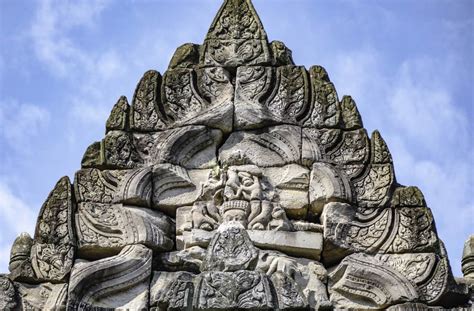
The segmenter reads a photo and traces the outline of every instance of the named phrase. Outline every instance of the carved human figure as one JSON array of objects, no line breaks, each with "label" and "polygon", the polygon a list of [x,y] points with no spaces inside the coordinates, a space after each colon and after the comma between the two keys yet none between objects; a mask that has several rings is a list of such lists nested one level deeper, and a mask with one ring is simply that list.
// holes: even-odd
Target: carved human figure
[{"label": "carved human figure", "polygon": [[241,167],[230,167],[227,172],[227,180],[225,184],[224,193],[225,199],[230,201],[235,200],[244,200],[248,201],[255,200],[262,200],[262,187],[260,181],[262,174],[259,168],[255,166],[243,166]]},{"label": "carved human figure", "polygon": [[222,217],[224,223],[231,222],[237,222],[241,224],[244,228],[248,228],[248,220],[250,209],[250,203],[242,200],[237,201],[230,201],[224,202],[220,210]]}]

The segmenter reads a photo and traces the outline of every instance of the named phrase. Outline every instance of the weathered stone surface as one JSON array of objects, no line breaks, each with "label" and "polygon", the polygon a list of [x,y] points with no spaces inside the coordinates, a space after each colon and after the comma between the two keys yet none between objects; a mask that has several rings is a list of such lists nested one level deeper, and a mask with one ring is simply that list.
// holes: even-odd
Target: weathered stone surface
[{"label": "weathered stone surface", "polygon": [[281,166],[293,163],[300,164],[301,154],[301,131],[299,127],[282,125],[255,131],[239,132],[233,132],[219,151],[219,162],[226,165],[233,165],[252,164],[261,167],[270,167]]},{"label": "weathered stone surface", "polygon": [[311,166],[315,162],[328,161],[329,157],[329,153],[338,145],[342,137],[343,132],[339,129],[326,129],[306,128],[302,128],[302,162],[307,166]]},{"label": "weathered stone surface", "polygon": [[201,63],[207,66],[236,67],[243,65],[253,65],[268,64],[272,61],[268,45],[267,37],[260,20],[252,4],[249,0],[226,0],[219,11],[212,24],[206,37],[202,50]]},{"label": "weathered stone surface", "polygon": [[354,192],[356,201],[359,206],[368,208],[383,207],[387,205],[390,199],[391,192],[395,183],[395,177],[392,165],[388,164],[378,165],[375,164],[370,166],[363,176],[357,179],[353,185]]},{"label": "weathered stone surface", "polygon": [[313,164],[310,177],[309,192],[310,214],[314,216],[320,215],[325,205],[330,202],[352,202],[352,191],[349,182],[346,177],[342,174],[332,165],[324,163],[315,163]]},{"label": "weathered stone surface", "polygon": [[369,142],[367,134],[364,129],[348,131],[343,131],[341,141],[329,152],[327,152],[327,159],[337,164],[343,165],[356,164],[365,164],[368,162],[370,153],[369,146]]},{"label": "weathered stone surface", "polygon": [[241,271],[232,272],[206,272],[199,275],[196,288],[197,296],[195,299],[195,307],[200,310],[270,310],[274,309],[271,290],[269,282],[265,274],[252,271]]},{"label": "weathered stone surface", "polygon": [[305,219],[307,214],[309,204],[308,195],[308,191],[310,184],[310,171],[305,167],[295,164],[291,164],[283,167],[264,169],[263,175],[266,177],[275,190],[275,193],[278,198],[279,205],[283,208],[288,216],[293,219]]},{"label": "weathered stone surface", "polygon": [[41,208],[38,219],[34,237],[34,243],[31,249],[31,263],[36,276],[40,280],[56,282],[63,281],[69,274],[72,264],[74,256],[74,246],[76,242],[73,225],[73,215],[74,205],[72,187],[68,177],[63,177],[56,185]]},{"label": "weathered stone surface", "polygon": [[196,170],[187,170],[182,167],[169,164],[160,164],[153,167],[153,192],[152,203],[154,207],[170,215],[176,215],[176,209],[185,205],[192,205],[198,198],[202,190],[202,185],[206,182],[211,171],[210,169]]},{"label": "weathered stone surface", "polygon": [[460,288],[452,282],[449,271],[449,265],[445,257],[432,253],[411,253],[409,254],[388,254],[371,256],[362,254],[356,254],[346,257],[335,271],[331,273],[329,282],[331,299],[338,307],[379,308],[398,302],[409,302],[420,301],[429,304],[456,305],[456,301],[462,296]]},{"label": "weathered stone surface", "polygon": [[195,70],[189,69],[180,69],[170,70],[165,74],[162,88],[163,108],[170,125],[174,127],[186,125],[205,125],[214,128],[218,128],[227,133],[232,131],[233,117],[233,113],[234,107],[232,102],[234,95],[234,89],[232,85],[229,72],[223,68],[219,67],[205,68]]},{"label": "weathered stone surface", "polygon": [[203,271],[223,271],[225,272],[250,269],[253,266],[255,266],[258,255],[258,251],[250,240],[248,234],[239,223],[228,222],[220,226],[217,232],[213,237],[208,248],[206,256],[203,261],[201,269]]},{"label": "weathered stone surface", "polygon": [[307,308],[308,304],[306,298],[303,294],[299,289],[295,281],[285,274],[280,272],[277,272],[271,275],[271,280],[275,289],[278,303],[278,310],[291,310],[295,309],[300,308],[300,309]]},{"label": "weathered stone surface", "polygon": [[114,203],[121,203],[130,204],[147,207],[151,206],[152,186],[152,169],[148,167],[132,170],[108,170],[88,169],[80,170],[75,174],[74,191],[77,202]]},{"label": "weathered stone surface", "polygon": [[35,281],[35,274],[32,267],[30,257],[31,249],[34,243],[33,239],[31,237],[27,232],[23,232],[16,238],[12,246],[10,255],[9,268],[10,273],[9,278],[15,281]]},{"label": "weathered stone surface", "polygon": [[129,115],[130,107],[127,99],[125,96],[121,96],[117,102],[112,109],[111,113],[106,123],[106,132],[115,130],[122,131],[127,131],[129,128]]},{"label": "weathered stone surface", "polygon": [[222,138],[222,131],[210,129],[203,126],[186,126],[181,128],[169,130],[152,134],[134,134],[134,141],[139,153],[148,165],[167,163],[181,166],[188,169],[196,169],[211,168],[217,165],[216,153],[217,147],[221,142]]},{"label": "weathered stone surface", "polygon": [[[307,258],[317,260],[319,260],[323,247],[323,238],[322,233],[316,232],[308,232],[299,231],[295,232],[277,231],[255,230],[246,230],[247,233],[250,239],[255,246],[262,249],[277,250],[282,252],[291,256]],[[198,246],[207,248],[215,234],[204,230],[194,229],[190,231],[184,231],[181,236],[181,244],[177,245],[178,249],[186,249]]]},{"label": "weathered stone surface", "polygon": [[136,148],[131,135],[127,132],[121,131],[110,131],[102,141],[103,158],[105,167],[112,169],[130,169],[138,167],[144,162]]},{"label": "weathered stone surface", "polygon": [[60,284],[44,283],[37,285],[31,285],[20,283],[15,283],[15,287],[17,292],[19,310],[66,310],[67,292],[68,284]]},{"label": "weathered stone surface", "polygon": [[150,306],[151,310],[192,310],[193,305],[194,287],[195,287],[193,281],[195,277],[193,274],[186,272],[154,272],[150,288]]},{"label": "weathered stone surface", "polygon": [[399,187],[395,189],[390,205],[393,207],[421,207],[426,206],[426,202],[422,193],[417,187]]},{"label": "weathered stone surface", "polygon": [[471,235],[467,241],[465,242],[463,250],[462,263],[462,271],[465,278],[472,279],[474,284],[474,235]]},{"label": "weathered stone surface", "polygon": [[275,40],[270,43],[271,53],[272,51],[273,60],[272,64],[273,66],[277,66],[294,65],[294,62],[292,56],[292,52],[283,42]]},{"label": "weathered stone surface", "polygon": [[200,46],[196,44],[190,43],[186,43],[177,48],[169,64],[169,69],[184,68],[191,68],[198,64],[200,59],[199,52]]},{"label": "weathered stone surface", "polygon": [[300,231],[294,232],[288,232],[280,231],[274,232],[270,231],[250,230],[247,233],[254,244],[259,248],[277,250],[292,256],[297,257],[309,258],[310,259],[319,260],[323,245],[323,237],[321,233],[311,232],[304,232]]},{"label": "weathered stone surface", "polygon": [[151,167],[145,167],[145,168],[129,171],[124,175],[119,184],[114,196],[113,202],[128,204],[147,207],[151,206],[152,195],[153,189],[153,175]]},{"label": "weathered stone surface", "polygon": [[114,308],[139,310],[148,308],[149,294],[149,285],[152,273],[151,269],[152,263],[152,251],[141,245],[132,245],[124,247],[118,255],[95,261],[90,262],[79,260],[75,262],[71,275],[68,291],[68,308],[73,310],[93,308]]},{"label": "weathered stone surface", "polygon": [[417,300],[419,296],[415,287],[402,273],[381,264],[375,259],[363,254],[347,256],[330,275],[329,287],[330,299],[336,308],[347,309],[382,309],[394,304],[405,302],[412,302]]},{"label": "weathered stone surface", "polygon": [[161,104],[160,91],[162,81],[162,77],[160,73],[151,69],[145,73],[136,88],[133,99],[132,106],[130,112],[130,129],[140,132],[147,132],[161,130],[165,128],[165,124],[159,108]]},{"label": "weathered stone surface", "polygon": [[101,142],[95,142],[89,146],[83,156],[81,163],[81,167],[84,168],[99,168],[103,166],[104,162],[103,155],[101,147]]},{"label": "weathered stone surface", "polygon": [[[292,308],[289,306],[284,306],[293,299],[298,300],[297,296],[301,296],[304,303],[308,303],[310,308],[316,310],[323,309],[331,306],[328,299],[326,286],[327,280],[327,271],[321,263],[312,260],[301,258],[290,257],[279,252],[273,251],[260,251],[258,264],[256,270],[264,273],[270,276],[274,281],[274,276],[277,275],[277,278],[284,278],[284,283],[292,283],[289,289],[281,292],[274,299],[279,302],[279,308]],[[279,290],[278,286],[273,283],[275,290]],[[281,304],[281,300],[286,300],[286,303]],[[286,299],[280,296],[291,296]],[[298,295],[295,295],[295,290],[297,291]]]},{"label": "weathered stone surface", "polygon": [[206,249],[198,246],[193,246],[183,250],[166,253],[162,253],[158,255],[154,258],[153,266],[160,270],[177,272],[180,271],[187,271],[197,273],[201,271],[202,262],[206,255]]},{"label": "weathered stone surface", "polygon": [[170,218],[159,212],[143,208],[124,206],[120,204],[112,205],[97,203],[86,203],[79,204],[75,219],[78,238],[78,253],[81,258],[101,258],[117,254],[125,245],[142,244],[156,251],[168,251],[172,249],[174,245],[173,238],[175,229],[174,223]]},{"label": "weathered stone surface", "polygon": [[15,310],[16,306],[17,306],[16,295],[16,291],[12,281],[8,280],[10,279],[3,275],[0,275],[0,309],[9,311],[11,310]]},{"label": "weathered stone surface", "polygon": [[68,177],[62,177],[58,182],[47,198],[40,211],[33,241],[28,234],[22,234],[16,239],[11,251],[10,262],[9,268],[11,272],[11,279],[18,281],[31,282],[36,283],[42,281],[50,281],[55,283],[65,281],[71,269],[74,256],[76,239],[73,227],[73,215],[74,205],[72,187]]},{"label": "weathered stone surface", "polygon": [[266,105],[262,105],[262,102],[265,102],[272,90],[272,80],[275,74],[275,70],[271,67],[257,66],[243,66],[236,69],[236,89],[234,103],[235,110],[234,115],[234,124],[235,130],[260,128],[260,127],[277,123],[277,116],[273,116],[272,113]]},{"label": "weathered stone surface", "polygon": [[199,229],[194,229],[190,231],[184,231],[182,235],[177,235],[176,240],[177,238],[176,245],[178,250],[186,249],[191,247],[198,246],[202,247],[207,248],[210,242],[213,237],[215,232],[208,231]]},{"label": "weathered stone surface", "polygon": [[333,128],[339,126],[341,119],[341,110],[338,98],[334,85],[330,82],[329,77],[325,69],[320,66],[314,66],[309,69],[311,83],[312,103],[313,108],[309,116],[305,122],[305,126],[320,128]]},{"label": "weathered stone surface", "polygon": [[356,208],[345,203],[328,203],[325,208],[321,217],[324,227],[324,235],[325,243],[323,257],[327,263],[336,262],[349,253],[355,252],[380,253],[401,253],[435,251],[438,247],[438,241],[435,233],[432,214],[428,208],[405,208],[393,209],[389,208],[381,209],[363,210],[364,213],[359,213]]},{"label": "weathered stone surface", "polygon": [[74,187],[75,197],[78,203],[83,202],[111,203],[114,201],[115,193],[118,189],[118,186],[126,174],[126,171],[101,171],[97,169],[84,169],[76,172],[74,183]]},{"label": "weathered stone surface", "polygon": [[340,106],[341,104],[342,119],[344,124],[344,128],[348,130],[353,130],[363,128],[363,123],[355,102],[351,96],[344,96],[341,101]]},{"label": "weathered stone surface", "polygon": [[268,67],[239,67],[237,74],[237,80],[235,104],[235,125],[236,129],[248,129],[257,128],[274,124],[301,124],[306,115],[309,108],[309,86],[307,73],[304,67],[288,65],[276,68]]}]

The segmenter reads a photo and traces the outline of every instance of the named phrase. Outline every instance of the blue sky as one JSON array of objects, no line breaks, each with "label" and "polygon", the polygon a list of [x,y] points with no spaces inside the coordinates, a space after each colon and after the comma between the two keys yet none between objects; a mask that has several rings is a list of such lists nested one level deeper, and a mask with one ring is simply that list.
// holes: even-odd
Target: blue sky
[{"label": "blue sky", "polygon": [[[402,184],[420,186],[435,216],[439,235],[446,243],[454,273],[461,276],[460,265],[463,243],[474,230],[474,111],[474,60],[474,1],[422,0],[353,0],[253,0],[270,40],[282,40],[292,49],[295,63],[307,66],[318,64],[326,68],[341,97],[346,94],[352,95],[357,103],[368,132],[378,128],[390,147],[395,163],[397,179]],[[143,73],[152,68],[164,72],[175,48],[185,42],[201,43],[222,0],[127,0],[67,1],[0,0],[0,272],[6,272],[11,244],[17,234],[23,231],[33,233],[37,214],[49,192],[60,177],[66,175],[72,176],[79,167],[83,152],[90,143],[103,137],[105,122],[114,103],[122,94],[131,99],[136,84]]]}]

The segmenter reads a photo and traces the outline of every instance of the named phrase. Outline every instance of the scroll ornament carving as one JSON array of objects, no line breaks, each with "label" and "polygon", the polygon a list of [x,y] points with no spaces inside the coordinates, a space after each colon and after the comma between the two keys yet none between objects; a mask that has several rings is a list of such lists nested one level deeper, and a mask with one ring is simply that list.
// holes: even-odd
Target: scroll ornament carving
[{"label": "scroll ornament carving", "polygon": [[16,294],[15,289],[13,283],[8,278],[4,276],[0,276],[0,309],[5,310],[14,310],[17,305],[16,298]]},{"label": "scroll ornament carving", "polygon": [[151,271],[152,251],[141,245],[133,245],[124,247],[118,255],[92,262],[87,262],[83,261],[75,263],[68,289],[68,308],[78,309],[85,308],[124,308],[137,309],[148,308],[148,300],[149,294],[148,289],[151,276]]},{"label": "scroll ornament carving", "polygon": [[131,207],[120,205],[109,205],[97,203],[81,203],[76,214],[76,229],[79,239],[78,250],[81,255],[86,258],[100,258],[114,254],[121,250],[126,245],[143,244],[157,251],[167,251],[172,249],[174,245],[172,237],[175,230],[173,222],[166,216],[162,213],[141,208]]},{"label": "scroll ornament carving", "polygon": [[34,285],[19,283],[15,283],[15,287],[17,291],[18,303],[19,310],[65,310],[67,301],[67,289],[68,285],[64,283],[57,284],[49,283],[45,283]]},{"label": "scroll ornament carving", "polygon": [[127,131],[129,128],[129,116],[130,106],[126,97],[122,95],[114,106],[108,119],[106,123],[106,128],[107,132],[115,130],[121,131]]},{"label": "scroll ornament carving", "polygon": [[33,269],[37,278],[41,280],[46,280],[56,282],[64,280],[71,270],[74,254],[74,247],[76,240],[73,229],[72,217],[73,209],[72,185],[71,185],[68,177],[62,177],[58,182],[41,209],[38,219],[34,239],[34,243],[31,249],[31,261]]},{"label": "scroll ornament carving", "polygon": [[151,69],[145,73],[136,88],[130,112],[130,125],[131,129],[141,132],[157,131],[165,128],[165,121],[160,111],[161,102],[160,95],[160,90],[162,81],[162,77],[160,73]]}]

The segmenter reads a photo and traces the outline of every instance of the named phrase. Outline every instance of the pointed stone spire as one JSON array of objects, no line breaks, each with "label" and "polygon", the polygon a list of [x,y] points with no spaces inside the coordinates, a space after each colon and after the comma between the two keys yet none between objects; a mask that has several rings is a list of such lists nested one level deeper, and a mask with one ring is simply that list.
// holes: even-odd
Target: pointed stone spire
[{"label": "pointed stone spire", "polygon": [[211,26],[206,37],[206,40],[215,39],[223,40],[242,39],[246,39],[267,40],[267,36],[260,19],[257,14],[253,5],[250,0],[225,0],[224,4],[222,5]]},{"label": "pointed stone spire", "polygon": [[209,30],[203,45],[203,53],[201,62],[207,66],[212,66],[235,67],[242,65],[258,65],[269,64],[271,59],[267,37],[266,33],[260,20],[250,0],[225,0],[225,1],[215,18]]}]

